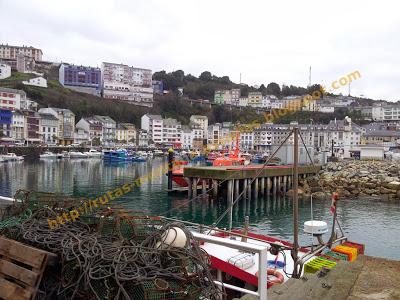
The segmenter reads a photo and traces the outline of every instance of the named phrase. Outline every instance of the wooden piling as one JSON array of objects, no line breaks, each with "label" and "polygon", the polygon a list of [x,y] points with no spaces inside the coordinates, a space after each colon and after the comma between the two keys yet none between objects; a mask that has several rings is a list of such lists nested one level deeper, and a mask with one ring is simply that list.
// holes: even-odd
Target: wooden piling
[{"label": "wooden piling", "polygon": [[265,192],[265,179],[263,176],[260,180],[260,187],[261,185],[260,190],[262,196],[263,196]]}]

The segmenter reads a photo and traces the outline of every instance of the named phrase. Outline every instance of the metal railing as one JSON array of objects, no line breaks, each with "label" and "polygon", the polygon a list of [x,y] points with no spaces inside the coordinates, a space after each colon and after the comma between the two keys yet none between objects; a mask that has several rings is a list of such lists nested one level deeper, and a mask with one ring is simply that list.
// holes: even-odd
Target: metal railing
[{"label": "metal railing", "polygon": [[192,232],[194,239],[198,241],[202,241],[231,248],[247,252],[257,253],[259,255],[258,268],[258,290],[257,292],[249,290],[229,284],[225,284],[221,281],[217,280],[213,282],[218,285],[226,288],[253,295],[259,297],[260,300],[267,300],[267,272],[265,271],[267,264],[267,254],[268,248],[264,246],[237,241],[209,235],[207,235],[195,232]]}]

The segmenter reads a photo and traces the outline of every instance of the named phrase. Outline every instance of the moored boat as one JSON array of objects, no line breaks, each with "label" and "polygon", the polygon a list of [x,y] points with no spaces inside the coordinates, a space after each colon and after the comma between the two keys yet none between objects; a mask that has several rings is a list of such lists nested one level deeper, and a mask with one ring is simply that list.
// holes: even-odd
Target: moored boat
[{"label": "moored boat", "polygon": [[87,158],[88,156],[84,153],[77,151],[71,151],[69,152],[69,156],[71,159],[78,158]]},{"label": "moored boat", "polygon": [[40,159],[55,159],[59,158],[56,156],[58,155],[50,151],[45,151],[44,153],[39,155]]},{"label": "moored boat", "polygon": [[102,153],[94,149],[90,149],[89,151],[83,153],[86,155],[88,156],[86,157],[93,158],[100,158],[102,155]]},{"label": "moored boat", "polygon": [[3,155],[2,156],[2,157],[5,162],[14,161],[23,161],[24,159],[24,157],[22,156],[18,156],[14,153],[8,153]]}]

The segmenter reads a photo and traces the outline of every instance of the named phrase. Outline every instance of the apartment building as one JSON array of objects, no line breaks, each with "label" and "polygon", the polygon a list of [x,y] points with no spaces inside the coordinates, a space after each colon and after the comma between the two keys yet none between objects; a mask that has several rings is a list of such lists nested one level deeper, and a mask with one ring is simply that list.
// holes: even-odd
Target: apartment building
[{"label": "apartment building", "polygon": [[130,67],[126,65],[103,62],[102,67],[103,98],[120,100],[132,104],[151,107],[153,107],[153,102],[152,70]]},{"label": "apartment building", "polygon": [[37,61],[42,61],[42,57],[43,53],[41,49],[35,48],[31,46],[14,46],[6,44],[0,44],[0,58],[9,59],[16,59],[18,54],[22,54],[25,56],[32,58]]},{"label": "apartment building", "polygon": [[362,138],[362,144],[371,144],[388,147],[395,147],[400,145],[400,128],[399,124],[383,123],[373,123],[363,126],[364,132]]},{"label": "apartment building", "polygon": [[182,149],[186,149],[187,150],[192,149],[193,141],[192,135],[192,131],[190,127],[186,125],[184,125],[182,126],[181,135],[181,145]]},{"label": "apartment building", "polygon": [[0,87],[0,108],[5,109],[11,110],[12,111],[16,110],[21,109],[21,101],[26,99],[26,94],[24,91],[20,90],[13,89]]},{"label": "apartment building", "polygon": [[75,90],[81,92],[91,94],[97,96],[101,96],[101,69],[96,67],[84,66],[80,66],[62,63],[60,66],[59,71],[59,81],[64,87]]},{"label": "apartment building", "polygon": [[203,133],[203,137],[205,137],[206,138],[208,130],[208,118],[207,116],[197,115],[192,115],[190,118],[190,123],[193,124],[197,125],[202,129]]},{"label": "apartment building", "polygon": [[162,115],[156,115],[146,114],[141,117],[141,128],[142,130],[146,130],[148,134],[148,139],[152,141],[152,143],[157,144],[162,144],[163,142],[163,120],[161,116]]},{"label": "apartment building", "polygon": [[101,122],[97,119],[94,117],[84,117],[79,120],[79,122],[75,124],[76,129],[81,129],[88,133],[88,138],[89,142],[94,142],[92,141],[97,140],[101,143],[103,140],[103,126]]},{"label": "apartment building", "polygon": [[116,135],[116,121],[115,121],[111,118],[109,116],[105,116],[95,115],[94,118],[100,122],[102,126],[102,143],[106,145],[112,145],[115,143]]},{"label": "apartment building", "polygon": [[125,128],[126,132],[126,141],[129,143],[136,143],[137,137],[137,131],[135,125],[131,123],[121,123],[121,125]]},{"label": "apartment building", "polygon": [[25,121],[24,126],[25,124],[24,131],[24,138],[26,143],[29,144],[39,143],[42,141],[40,129],[40,118],[39,114],[35,111],[29,110],[23,110],[21,111],[24,116]]},{"label": "apartment building", "polygon": [[51,114],[58,119],[58,129],[57,131],[58,143],[62,145],[69,145],[74,142],[75,122],[75,114],[68,109],[54,108],[48,107],[50,108],[43,108],[39,110],[39,114]]},{"label": "apartment building", "polygon": [[374,105],[372,108],[372,119],[375,121],[389,121],[400,120],[400,105],[394,104],[391,105],[383,103],[379,103],[381,104]]},{"label": "apartment building", "polygon": [[25,117],[23,113],[19,110],[16,110],[12,112],[12,138],[16,141],[21,142],[25,142]]},{"label": "apartment building", "polygon": [[[330,150],[333,144],[334,152],[349,158],[349,150],[353,147],[361,144],[362,128],[353,122],[347,117],[343,120],[332,120],[328,125],[320,124],[298,124],[294,122],[290,124],[262,124],[259,128],[254,131],[254,145],[256,149],[262,151],[272,149],[273,146],[277,146],[283,143],[290,132],[296,125],[299,128],[306,145],[314,148],[317,150]],[[293,144],[293,136],[288,138],[287,143]]]},{"label": "apartment building", "polygon": [[[166,118],[168,119],[163,119],[163,142],[164,144],[173,145],[177,147],[180,147],[181,139],[181,123],[179,122],[175,119],[171,118]],[[199,129],[200,132],[203,129]]]},{"label": "apartment building", "polygon": [[233,105],[237,106],[239,105],[240,93],[240,89],[232,89],[230,90],[216,90],[214,96],[214,102],[215,104],[224,105],[222,104],[229,105]]},{"label": "apartment building", "polygon": [[256,108],[261,108],[263,103],[263,97],[261,92],[249,92],[248,97],[248,106]]},{"label": "apartment building", "polygon": [[52,114],[46,113],[39,113],[40,121],[40,135],[42,139],[43,142],[49,144],[56,144],[58,136],[57,137],[58,123],[59,119]]}]

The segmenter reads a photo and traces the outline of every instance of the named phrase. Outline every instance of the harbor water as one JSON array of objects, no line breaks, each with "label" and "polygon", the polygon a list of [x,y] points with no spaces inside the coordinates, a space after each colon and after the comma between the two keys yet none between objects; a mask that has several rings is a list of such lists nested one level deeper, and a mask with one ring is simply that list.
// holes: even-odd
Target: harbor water
[{"label": "harbor water", "polygon": [[[167,178],[161,166],[165,165],[167,161],[163,158],[156,158],[143,163],[128,163],[114,164],[106,163],[99,159],[42,160],[0,163],[0,195],[11,197],[19,189],[24,189],[60,193],[75,197],[85,197],[93,199],[126,183],[131,183],[138,177],[142,178],[140,186],[136,187],[129,193],[114,201],[113,205],[124,207],[137,214],[156,215],[161,215],[209,225],[213,223],[227,207],[226,201],[211,201],[207,199],[187,200],[186,194],[178,195],[167,195]],[[366,198],[361,199],[341,199],[338,205],[338,218],[345,233],[352,241],[366,244],[366,254],[381,257],[400,260],[400,203]],[[245,215],[250,216],[251,231],[277,237],[291,241],[293,232],[292,209],[292,204],[289,198],[271,196],[247,201],[241,201],[234,207],[233,216],[233,227],[242,227]],[[313,215],[314,219],[327,221],[330,225],[332,217],[329,212],[330,200],[314,200],[306,199],[299,202],[300,226]],[[309,236],[300,232],[301,245],[310,245],[311,241]],[[219,227],[226,227],[228,221],[226,217]],[[325,241],[329,238],[324,236]]]}]

